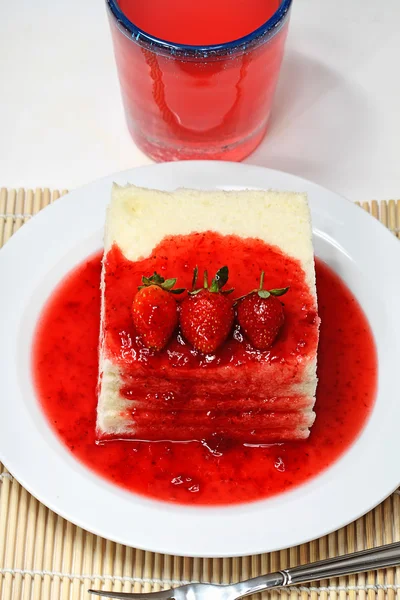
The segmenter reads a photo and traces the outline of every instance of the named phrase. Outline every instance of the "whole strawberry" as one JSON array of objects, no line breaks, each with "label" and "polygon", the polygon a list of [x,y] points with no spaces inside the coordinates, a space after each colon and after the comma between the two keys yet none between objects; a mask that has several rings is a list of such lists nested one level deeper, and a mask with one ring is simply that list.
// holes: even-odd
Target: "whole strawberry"
[{"label": "whole strawberry", "polygon": [[165,347],[178,324],[178,306],[173,294],[179,294],[183,292],[183,289],[173,289],[177,279],[168,279],[166,280],[155,272],[151,277],[142,277],[142,285],[139,287],[132,304],[132,316],[136,331],[144,344],[148,348],[158,351]]},{"label": "whole strawberry", "polygon": [[[232,327],[234,317],[233,300],[227,295],[234,290],[222,291],[228,279],[228,266],[219,269],[209,288],[207,271],[204,272],[204,287],[189,292],[188,297],[181,303],[180,323],[183,336],[198,350],[206,354],[212,353],[220,347],[226,339]],[[194,274],[193,283],[193,289],[197,279],[197,267]]]},{"label": "whole strawberry", "polygon": [[278,335],[284,323],[284,312],[282,304],[278,298],[287,292],[289,288],[285,288],[268,290],[263,290],[264,272],[262,272],[260,279],[260,286],[258,290],[254,290],[247,295],[237,300],[237,318],[239,325],[254,347],[259,350],[266,350],[271,347]]}]

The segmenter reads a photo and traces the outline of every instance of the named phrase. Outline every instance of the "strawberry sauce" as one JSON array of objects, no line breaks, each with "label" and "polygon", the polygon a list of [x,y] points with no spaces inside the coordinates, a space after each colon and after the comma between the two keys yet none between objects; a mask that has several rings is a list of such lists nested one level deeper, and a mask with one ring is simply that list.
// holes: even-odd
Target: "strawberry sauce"
[{"label": "strawberry sauce", "polygon": [[[317,285],[321,323],[318,362],[319,381],[316,408],[317,418],[308,440],[263,447],[248,447],[237,443],[218,441],[210,449],[196,442],[189,443],[114,441],[96,445],[95,424],[96,420],[100,294],[101,255],[97,254],[78,266],[59,285],[45,307],[37,329],[33,351],[33,369],[38,398],[49,421],[60,438],[78,460],[109,481],[135,492],[161,500],[190,504],[230,504],[257,500],[286,491],[314,476],[331,465],[359,435],[371,411],[375,397],[377,377],[377,361],[373,337],[364,313],[350,291],[332,270],[320,261],[316,261]],[[233,258],[227,254],[225,260],[234,270],[238,255]],[[270,287],[282,287],[286,282],[272,281]],[[173,278],[182,272],[178,269],[166,275]],[[224,256],[219,255],[218,269],[224,263]],[[254,275],[254,283],[260,275],[258,270]],[[178,286],[189,283],[178,280]]]},{"label": "strawberry sauce", "polygon": [[[164,369],[194,373],[200,367],[204,379],[204,368],[211,374],[215,367],[237,366],[252,363],[268,363],[288,361],[302,353],[315,350],[317,342],[316,308],[314,300],[305,281],[304,271],[298,261],[284,254],[277,248],[255,239],[244,240],[234,235],[221,235],[211,231],[203,233],[166,238],[154,249],[151,256],[134,262],[127,260],[116,245],[107,253],[105,282],[106,290],[105,316],[107,344],[110,356],[124,366],[146,364],[147,369],[157,370]],[[164,278],[177,277],[177,287],[191,289],[194,265],[198,265],[199,275],[197,287],[202,286],[203,271],[207,268],[210,278],[224,264],[229,265],[229,278],[225,289],[234,288],[233,298],[237,298],[258,287],[260,274],[264,269],[267,288],[290,286],[289,292],[282,298],[285,308],[285,323],[279,338],[268,352],[258,352],[239,336],[235,335],[229,337],[213,358],[196,351],[177,336],[173,337],[164,352],[153,352],[144,347],[135,335],[131,313],[131,303],[128,299],[133,299],[140,283],[142,275],[151,275],[156,269]],[[187,294],[176,296],[179,303]]]},{"label": "strawberry sauce", "polygon": [[[266,443],[303,438],[311,417],[294,412],[306,400],[301,395],[305,370],[316,354],[318,338],[318,322],[315,301],[305,280],[305,273],[297,260],[258,239],[248,239],[208,231],[164,238],[147,257],[134,261],[127,260],[116,244],[108,251],[105,260],[104,356],[120,367],[123,384],[121,393],[130,403],[120,417],[125,421],[125,433],[116,437],[156,441],[163,440],[182,441],[201,440],[214,441],[219,437],[235,439],[244,443]],[[220,261],[230,266],[226,289],[235,288],[232,294],[222,298],[230,307],[234,297],[240,297],[258,286],[260,272],[265,269],[265,280],[270,288],[291,286],[284,298],[284,325],[271,349],[259,351],[254,348],[237,325],[232,333],[229,325],[227,339],[216,351],[206,354],[195,350],[178,328],[162,352],[155,352],[145,347],[133,324],[131,307],[143,274],[150,275],[155,271],[165,278],[177,277],[177,286],[190,290],[195,264],[199,271],[197,286],[202,284],[204,270],[208,269],[210,278],[222,265]],[[294,402],[282,412],[281,403],[287,402],[288,395]],[[227,409],[223,403],[236,399],[237,405]],[[179,304],[188,296],[184,293],[176,297]],[[106,432],[101,434],[102,440],[111,438]],[[184,317],[184,305],[182,305],[181,322]]]}]

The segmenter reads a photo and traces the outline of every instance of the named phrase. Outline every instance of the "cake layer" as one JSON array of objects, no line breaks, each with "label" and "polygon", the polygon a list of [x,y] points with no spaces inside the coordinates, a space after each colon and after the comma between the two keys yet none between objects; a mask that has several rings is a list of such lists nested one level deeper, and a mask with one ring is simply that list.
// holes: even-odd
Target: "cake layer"
[{"label": "cake layer", "polygon": [[182,235],[213,230],[223,235],[237,235],[243,238],[257,238],[279,248],[284,253],[298,260],[304,269],[307,285],[315,296],[315,276],[310,213],[306,194],[288,192],[248,190],[227,192],[219,190],[207,191],[184,189],[168,192],[127,185],[123,187],[114,184],[111,202],[108,208],[105,233],[105,254],[116,244],[128,260],[137,261],[142,257],[149,256],[160,241],[166,236]]},{"label": "cake layer", "polygon": [[231,427],[218,428],[213,425],[202,430],[203,437],[199,436],[199,428],[195,425],[183,428],[179,426],[164,427],[161,431],[158,424],[151,426],[143,427],[139,429],[135,428],[130,428],[120,432],[113,432],[111,429],[109,433],[103,435],[100,441],[103,442],[110,441],[114,439],[126,440],[161,441],[173,441],[177,442],[198,441],[207,443],[212,447],[218,444],[219,440],[231,440],[240,443],[249,445],[253,444],[258,445],[278,443],[308,439],[310,431],[309,427],[298,427],[273,429],[269,428],[264,429],[260,428],[245,432],[241,429],[230,426]]},{"label": "cake layer", "polygon": [[[216,435],[250,443],[271,443],[307,437],[315,416],[313,409],[316,386],[316,353],[318,341],[318,321],[310,218],[306,196],[302,194],[254,191],[224,192],[206,192],[181,190],[171,193],[115,185],[107,216],[102,281],[99,394],[97,417],[98,439],[118,438],[183,441],[191,439],[203,440]],[[167,277],[178,277],[178,286],[190,289],[193,270],[196,265],[201,269],[215,270],[223,264],[229,265],[230,281],[237,298],[255,287],[261,271],[265,270],[269,288],[290,286],[290,292],[284,297],[285,325],[272,349],[264,352],[255,351],[237,326],[224,345],[211,356],[203,355],[192,348],[177,332],[162,352],[153,352],[144,347],[133,328],[130,307],[143,275],[148,276],[156,270]]]},{"label": "cake layer", "polygon": [[243,398],[243,392],[246,396],[256,399],[262,399],[279,395],[315,395],[316,386],[315,371],[315,360],[310,361],[308,365],[306,360],[299,363],[293,362],[287,365],[268,363],[259,365],[243,366],[230,366],[207,370],[207,379],[204,375],[204,368],[182,369],[160,369],[158,373],[144,367],[134,371],[128,366],[126,370],[118,366],[114,372],[114,376],[125,397],[141,399],[148,394],[172,396],[178,401],[186,401],[189,389],[191,397],[228,397],[232,399]]},{"label": "cake layer", "polygon": [[199,431],[206,427],[212,426],[217,429],[232,428],[244,431],[248,431],[255,427],[266,429],[274,429],[294,427],[298,426],[308,427],[314,422],[314,416],[311,410],[283,411],[278,412],[257,410],[247,411],[230,410],[230,411],[205,410],[195,411],[187,410],[161,411],[156,409],[150,410],[135,409],[121,416],[134,427],[139,429],[143,426],[158,425],[160,429],[169,428],[173,426],[187,428],[195,424]]},{"label": "cake layer", "polygon": [[[315,414],[312,409],[313,403],[309,402],[308,407],[303,409],[274,411],[260,409],[248,410],[195,410],[187,410],[127,409],[117,413],[112,411],[103,413],[102,430],[108,434],[119,436],[128,433],[140,439],[145,439],[143,431],[151,430],[158,431],[158,439],[176,439],[167,437],[166,432],[175,431],[179,440],[185,439],[186,431],[196,428],[196,434],[191,433],[191,439],[202,440],[206,439],[211,429],[216,433],[227,430],[235,432],[235,438],[240,440],[244,443],[251,441],[254,430],[270,430],[308,428],[312,426],[315,418]],[[104,438],[103,434],[100,439]]]},{"label": "cake layer", "polygon": [[184,410],[193,411],[210,410],[227,411],[231,410],[244,411],[254,410],[281,411],[295,411],[313,407],[314,403],[314,395],[281,396],[257,398],[249,397],[242,398],[237,396],[233,399],[229,396],[224,396],[208,395],[200,397],[189,397],[176,400],[173,393],[166,395],[158,395],[148,394],[148,396],[141,399],[130,399],[130,395],[134,396],[133,392],[127,393],[123,388],[120,395],[127,400],[126,409],[132,411],[136,409],[145,410]]}]

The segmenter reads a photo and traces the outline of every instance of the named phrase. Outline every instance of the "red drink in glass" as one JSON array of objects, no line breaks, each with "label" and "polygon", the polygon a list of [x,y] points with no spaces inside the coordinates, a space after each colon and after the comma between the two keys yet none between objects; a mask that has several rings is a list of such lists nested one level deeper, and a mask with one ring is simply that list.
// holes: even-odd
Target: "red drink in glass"
[{"label": "red drink in glass", "polygon": [[212,159],[241,160],[255,148],[264,136],[282,59],[287,29],[291,0],[118,0],[107,0],[119,77],[129,130],[139,147],[157,161],[184,159]]}]

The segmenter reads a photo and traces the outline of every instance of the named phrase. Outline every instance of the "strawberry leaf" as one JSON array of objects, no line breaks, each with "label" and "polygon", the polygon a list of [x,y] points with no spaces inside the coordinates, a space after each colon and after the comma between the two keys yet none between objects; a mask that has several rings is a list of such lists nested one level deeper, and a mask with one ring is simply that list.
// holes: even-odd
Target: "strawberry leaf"
[{"label": "strawberry leaf", "polygon": [[175,278],[171,278],[166,280],[160,275],[155,271],[152,276],[148,277],[142,276],[142,285],[137,288],[140,290],[147,287],[153,286],[157,286],[167,292],[170,292],[175,294],[179,294],[185,291],[185,289],[172,289],[176,283],[177,279]]},{"label": "strawberry leaf", "polygon": [[262,270],[260,277],[260,281],[259,288],[253,290],[242,296],[238,298],[234,301],[234,305],[236,305],[242,300],[248,296],[252,294],[257,293],[258,296],[263,299],[267,299],[271,296],[281,296],[285,294],[289,289],[289,287],[283,288],[279,288],[270,290],[266,290],[263,288],[264,282],[264,277],[265,273]]},{"label": "strawberry leaf", "polygon": [[219,292],[223,286],[227,283],[229,274],[229,271],[227,266],[223,266],[225,267],[220,268],[217,272],[214,279],[212,281],[210,288],[210,292]]},{"label": "strawberry leaf", "polygon": [[183,288],[178,288],[177,289],[173,289],[167,290],[171,293],[174,294],[180,294],[184,292],[186,290]]},{"label": "strawberry leaf", "polygon": [[285,294],[289,289],[289,287],[285,287],[287,288],[283,288],[273,289],[269,290],[269,293],[274,296],[281,296]]},{"label": "strawberry leaf", "polygon": [[224,266],[218,270],[216,274],[215,279],[217,281],[219,288],[221,288],[227,283],[229,274],[228,266]]},{"label": "strawberry leaf", "polygon": [[161,285],[161,287],[165,290],[171,290],[175,284],[177,280],[176,278],[172,278],[164,281]]},{"label": "strawberry leaf", "polygon": [[156,272],[154,272],[154,273],[149,279],[150,282],[158,285],[162,284],[165,281],[163,277],[161,276]]},{"label": "strawberry leaf", "polygon": [[250,294],[246,294],[244,295],[243,295],[235,299],[233,303],[234,306],[237,306],[238,303],[249,295]]},{"label": "strawberry leaf", "polygon": [[219,293],[228,294],[233,292],[235,290],[233,288],[224,292],[221,288],[227,283],[229,272],[227,266],[220,268],[213,279],[210,286],[208,284],[208,274],[207,270],[204,270],[203,287],[204,288],[194,289],[197,281],[198,271],[197,265],[194,270],[194,274],[192,284],[192,290],[188,292],[190,296],[191,295],[196,295],[201,291],[205,289],[212,293]]}]

